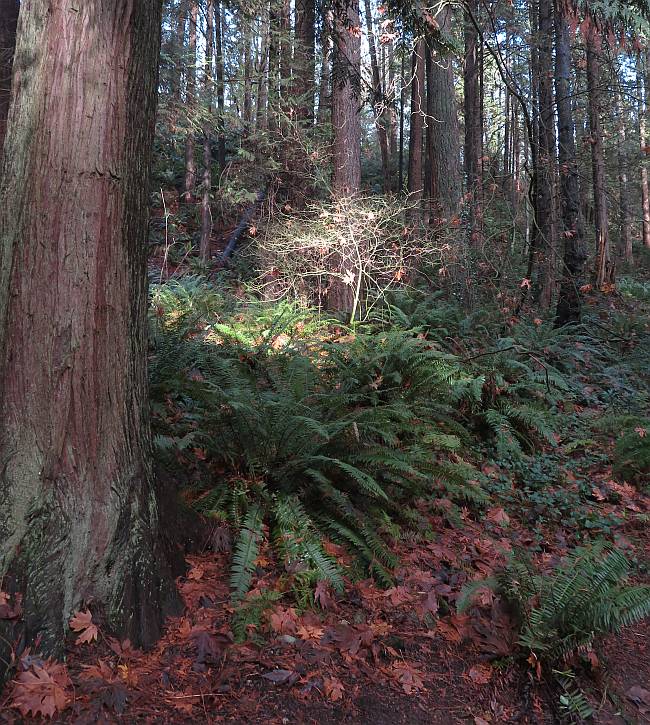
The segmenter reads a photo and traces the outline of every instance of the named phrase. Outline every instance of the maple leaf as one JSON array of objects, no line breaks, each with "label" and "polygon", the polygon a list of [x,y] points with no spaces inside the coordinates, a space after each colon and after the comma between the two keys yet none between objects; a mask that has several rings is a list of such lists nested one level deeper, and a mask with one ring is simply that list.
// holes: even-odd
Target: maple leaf
[{"label": "maple leaf", "polygon": [[71,686],[71,682],[64,665],[48,661],[43,662],[42,666],[32,664],[29,670],[20,673],[15,681],[11,706],[19,710],[23,716],[33,715],[51,718],[58,712],[64,710],[68,702],[67,688]]},{"label": "maple leaf", "polygon": [[487,519],[493,523],[495,523],[503,527],[507,527],[510,523],[510,519],[504,509],[500,507],[496,507],[489,510],[487,515]]},{"label": "maple leaf", "polygon": [[483,685],[488,683],[492,677],[493,671],[492,667],[488,664],[477,664],[470,668],[467,675],[475,684]]},{"label": "maple leaf", "polygon": [[76,612],[70,620],[70,628],[74,631],[80,633],[74,643],[77,645],[91,642],[98,639],[98,627],[92,621],[92,614],[87,610],[83,612]]},{"label": "maple leaf", "polygon": [[421,673],[412,665],[403,661],[395,661],[392,666],[393,675],[402,686],[402,688],[406,694],[411,694],[419,689],[423,689],[424,685]]},{"label": "maple leaf", "polygon": [[335,702],[341,699],[343,694],[343,686],[341,682],[335,677],[329,678],[325,677],[324,680],[324,691],[326,696],[331,700]]},{"label": "maple leaf", "polygon": [[332,608],[334,602],[330,594],[330,590],[328,582],[325,580],[319,580],[316,585],[314,595],[314,601],[324,610]]},{"label": "maple leaf", "polygon": [[273,631],[279,634],[294,634],[296,631],[296,617],[295,610],[292,608],[282,609],[284,608],[277,608],[270,616],[270,624]]}]

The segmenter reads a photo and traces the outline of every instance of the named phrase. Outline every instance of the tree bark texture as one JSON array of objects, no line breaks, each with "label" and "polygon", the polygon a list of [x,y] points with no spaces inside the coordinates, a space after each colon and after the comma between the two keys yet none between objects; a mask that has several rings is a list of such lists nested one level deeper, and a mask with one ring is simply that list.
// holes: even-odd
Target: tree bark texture
[{"label": "tree bark texture", "polygon": [[315,88],[315,0],[296,0],[295,9],[296,18],[295,23],[294,82],[294,93],[297,98],[298,108],[297,114],[300,121],[306,126],[312,125],[314,120]]},{"label": "tree bark texture", "polygon": [[[639,130],[641,153],[641,166],[640,175],[642,210],[642,237],[644,246],[650,249],[650,188],[648,166],[646,155],[646,147],[648,142],[647,127],[647,118],[650,105],[650,84],[648,80],[650,73],[650,52],[643,54],[639,53],[637,60],[637,83]],[[644,58],[646,67],[644,71]]]},{"label": "tree bark texture", "polygon": [[578,169],[575,138],[575,123],[572,102],[573,93],[571,81],[571,53],[569,25],[565,14],[566,10],[565,0],[556,0],[554,21],[556,45],[555,84],[558,125],[559,178],[560,192],[561,228],[564,242],[563,261],[563,270],[556,312],[556,324],[559,326],[580,321],[582,304],[580,288],[583,284],[584,265],[586,260],[586,250],[579,219],[580,202]]},{"label": "tree bark texture", "polygon": [[614,266],[611,259],[608,229],[608,211],[603,136],[601,123],[602,105],[602,97],[600,71],[601,40],[594,22],[590,21],[586,34],[588,105],[593,184],[596,242],[596,258],[595,281],[597,288],[601,289],[605,285],[614,282]]},{"label": "tree bark texture", "polygon": [[538,146],[538,179],[535,202],[536,206],[536,226],[534,232],[535,239],[537,279],[535,286],[535,297],[544,310],[548,308],[552,301],[555,283],[555,242],[554,235],[555,223],[554,192],[555,170],[555,148],[553,86],[553,0],[538,0],[538,31],[537,56],[535,85],[537,90],[539,112],[537,140]]},{"label": "tree bark texture", "polygon": [[361,127],[360,123],[361,97],[361,37],[358,0],[334,0],[334,52],[332,86],[333,166],[333,191],[336,196],[347,196],[355,194],[360,190],[361,178]]},{"label": "tree bark texture", "polygon": [[189,121],[190,126],[187,132],[185,147],[185,172],[183,200],[189,204],[193,201],[197,175],[195,153],[194,135],[192,112],[195,108],[196,102],[196,60],[197,38],[198,4],[198,0],[191,0],[189,23],[188,58],[187,73],[187,87],[186,100],[190,117]]},{"label": "tree bark texture", "polygon": [[[483,191],[481,158],[482,152],[481,103],[478,48],[478,34],[468,12],[466,13],[464,25],[464,35],[465,51],[463,80],[464,94],[464,120],[465,124],[464,147],[464,168],[470,212],[471,239],[473,246],[479,246],[483,237],[483,224],[482,203]],[[468,0],[470,9],[474,18],[478,18],[478,0]]]},{"label": "tree bark texture", "polygon": [[411,221],[417,223],[421,218],[421,204],[423,196],[423,143],[424,119],[426,110],[425,103],[425,91],[426,41],[421,37],[416,43],[413,52],[411,78],[410,128],[409,141],[408,176],[409,207],[411,207],[409,217]]},{"label": "tree bark texture", "polygon": [[15,44],[16,27],[19,9],[18,0],[0,0],[0,158],[2,151],[10,100],[12,69]]},{"label": "tree bark texture", "polygon": [[[430,146],[431,155],[427,160],[432,178],[434,216],[440,216],[448,220],[457,213],[462,194],[460,155],[460,132],[456,99],[453,66],[449,52],[435,38],[428,38],[432,56],[427,83],[427,92],[430,98],[428,105],[430,112],[426,120],[432,142]],[[435,16],[442,36],[452,36],[452,6],[447,5]]]},{"label": "tree bark texture", "polygon": [[160,0],[94,0],[86,2],[23,0],[18,30],[12,107],[9,119],[0,196],[0,400],[0,576],[5,591],[22,593],[27,641],[40,637],[40,651],[60,654],[71,614],[88,604],[97,621],[140,644],[151,644],[159,634],[164,612],[174,602],[175,592],[159,535],[159,510],[152,475],[148,414],[146,237],[151,148],[154,129],[161,12]]},{"label": "tree bark texture", "polygon": [[[210,203],[212,180],[211,134],[212,130],[211,119],[213,107],[212,100],[213,83],[212,72],[214,37],[214,11],[213,0],[207,0],[206,7],[206,24],[203,78],[204,85],[203,96],[205,106],[206,118],[203,127],[203,171],[201,195],[201,232],[199,249],[201,261],[205,264],[210,260],[210,245],[212,233],[212,216]],[[220,14],[217,14],[216,19],[220,27]]]}]

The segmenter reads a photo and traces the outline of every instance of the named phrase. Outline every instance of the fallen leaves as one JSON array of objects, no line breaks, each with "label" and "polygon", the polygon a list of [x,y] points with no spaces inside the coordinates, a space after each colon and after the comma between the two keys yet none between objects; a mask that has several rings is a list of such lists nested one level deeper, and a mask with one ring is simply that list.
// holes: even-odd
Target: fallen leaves
[{"label": "fallen leaves", "polygon": [[72,630],[80,634],[75,641],[75,645],[88,644],[98,639],[98,627],[92,621],[92,614],[88,611],[81,611],[74,614],[69,623]]},{"label": "fallen leaves", "polygon": [[15,595],[13,604],[11,604],[11,599],[8,593],[0,591],[0,619],[11,620],[19,618],[22,613],[22,595],[19,594]]},{"label": "fallen leaves", "polygon": [[326,677],[324,680],[324,692],[327,698],[334,702],[336,702],[342,699],[344,688],[342,683],[335,677]]},{"label": "fallen leaves", "polygon": [[65,665],[46,660],[40,664],[32,663],[27,670],[19,673],[15,681],[12,695],[11,706],[19,710],[23,716],[40,716],[51,718],[57,713],[64,710],[69,700],[68,691],[72,684]]}]

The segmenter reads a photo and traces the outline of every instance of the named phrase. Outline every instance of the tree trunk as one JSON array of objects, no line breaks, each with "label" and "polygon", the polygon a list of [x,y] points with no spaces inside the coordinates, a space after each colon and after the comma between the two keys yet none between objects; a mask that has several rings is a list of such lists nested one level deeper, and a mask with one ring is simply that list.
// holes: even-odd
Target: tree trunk
[{"label": "tree trunk", "polygon": [[[201,232],[199,249],[201,261],[206,265],[210,258],[210,245],[212,233],[212,217],[210,203],[212,180],[211,128],[212,104],[212,70],[213,56],[215,8],[212,0],[207,0],[206,9],[206,23],[204,69],[204,95],[205,111],[208,120],[203,124],[203,172],[201,202]],[[220,23],[220,15],[217,13],[216,20]]]},{"label": "tree trunk", "polygon": [[556,326],[580,322],[582,301],[580,289],[583,283],[584,266],[586,259],[585,241],[582,235],[579,220],[580,203],[578,170],[575,139],[575,126],[572,103],[573,91],[571,85],[571,54],[569,25],[564,12],[564,0],[555,0],[555,32],[556,46],[555,83],[558,124],[559,175],[560,185],[561,226],[564,243],[563,271],[556,312]]},{"label": "tree trunk", "polygon": [[180,0],[176,9],[176,46],[174,49],[174,66],[173,95],[177,105],[180,107],[182,100],[182,86],[184,62],[185,44],[185,35],[187,23],[188,5],[187,0]]},{"label": "tree trunk", "polygon": [[614,281],[614,266],[611,259],[608,229],[608,211],[603,138],[601,125],[602,103],[602,95],[600,85],[600,38],[596,27],[591,20],[586,33],[588,103],[593,182],[596,241],[596,261],[595,280],[598,290]]},{"label": "tree trunk", "polygon": [[331,66],[333,45],[332,40],[332,32],[333,20],[331,11],[327,10],[323,15],[321,37],[321,49],[322,57],[318,101],[318,114],[317,119],[319,125],[327,123],[330,117],[331,105]]},{"label": "tree trunk", "polygon": [[555,283],[555,241],[554,237],[555,221],[554,195],[555,165],[555,146],[553,92],[553,0],[539,0],[538,5],[539,18],[538,31],[537,74],[536,84],[539,109],[538,132],[538,178],[536,200],[536,209],[535,246],[537,257],[537,280],[535,286],[535,298],[545,310],[551,305]]},{"label": "tree trunk", "polygon": [[[448,220],[457,214],[462,194],[460,156],[460,134],[455,89],[453,65],[448,51],[433,38],[428,38],[432,54],[432,61],[427,86],[431,113],[427,120],[427,125],[430,130],[432,143],[430,148],[432,155],[427,161],[432,178],[434,216],[439,216]],[[452,36],[452,6],[446,5],[436,16],[440,31],[445,36]]]},{"label": "tree trunk", "polygon": [[159,511],[152,473],[148,415],[146,234],[151,150],[154,128],[161,13],[159,0],[99,0],[71,4],[23,0],[15,59],[16,84],[6,140],[0,212],[0,456],[2,463],[0,478],[0,576],[5,591],[23,594],[24,633],[28,642],[40,639],[39,652],[61,654],[71,614],[87,605],[105,627],[140,644],[150,644],[158,637],[164,614],[176,600],[167,556],[159,534]]},{"label": "tree trunk", "polygon": [[314,120],[315,88],[315,0],[296,0],[295,9],[295,38],[294,71],[295,76],[294,93],[297,99],[298,106],[297,117],[306,126],[312,125]]},{"label": "tree trunk", "polygon": [[374,118],[374,122],[377,133],[381,156],[382,168],[382,185],[384,193],[390,192],[391,187],[390,155],[388,130],[390,123],[389,110],[384,93],[377,56],[376,44],[370,0],[365,0],[364,11],[367,29],[372,78],[372,103]]},{"label": "tree trunk", "polygon": [[425,62],[426,44],[424,38],[419,38],[414,48],[412,62],[409,149],[408,171],[409,213],[409,220],[413,223],[418,223],[421,219],[421,205],[423,194],[423,135],[425,108],[424,104],[425,100],[424,92],[425,82]]},{"label": "tree trunk", "polygon": [[[482,212],[483,190],[481,159],[481,139],[482,135],[481,120],[482,116],[479,71],[478,44],[478,33],[468,13],[466,13],[464,28],[465,57],[463,81],[464,91],[464,115],[465,127],[464,150],[464,168],[466,179],[471,231],[470,236],[473,246],[481,245],[483,237],[483,216]],[[474,18],[478,18],[478,0],[469,0],[469,8]]]},{"label": "tree trunk", "polygon": [[261,20],[260,35],[261,35],[259,59],[259,64],[257,70],[257,81],[256,130],[266,130],[268,127],[268,113],[267,115],[268,101],[269,67],[269,46],[270,30],[269,9],[266,5],[263,10],[264,14]]},{"label": "tree trunk", "polygon": [[[626,145],[626,125],[625,108],[622,102],[621,94],[618,89],[615,94],[615,110],[617,121],[616,125],[618,133],[616,139],[617,163],[617,171],[619,190],[619,225],[618,256],[628,264],[633,262],[631,222],[629,199],[629,187],[627,170],[628,164]],[[620,82],[617,77],[616,82]]]},{"label": "tree trunk", "polygon": [[[333,169],[332,188],[335,199],[342,199],[355,195],[360,191],[361,179],[361,129],[360,120],[361,98],[361,38],[358,0],[334,0],[333,11],[334,54],[332,84]],[[355,241],[351,240],[336,256],[336,275],[332,277],[328,295],[328,304],[331,309],[349,314],[354,311],[355,271],[356,250],[351,247]]]},{"label": "tree trunk", "polygon": [[648,166],[646,152],[648,142],[647,131],[647,117],[650,106],[650,91],[648,79],[650,75],[650,53],[645,54],[646,69],[644,73],[642,56],[640,52],[637,58],[637,86],[638,104],[639,132],[641,152],[641,168],[640,172],[642,213],[642,237],[644,246],[650,249],[650,190]]},{"label": "tree trunk", "polygon": [[361,136],[360,114],[361,104],[361,70],[360,61],[361,49],[358,0],[334,0],[334,57],[332,87],[332,123],[334,135],[333,144],[333,191],[336,196],[347,196],[355,194],[360,190],[361,178],[361,156],[360,152]]},{"label": "tree trunk", "polygon": [[[225,111],[225,78],[223,50],[224,21],[222,10],[221,2],[217,0],[214,5],[215,52],[216,80],[216,86],[218,117],[217,125],[219,133],[217,147],[217,160],[220,172],[223,172],[226,164],[226,146],[224,129]],[[244,101],[244,116],[246,116],[246,101]],[[247,48],[248,57],[250,56],[250,50]]]},{"label": "tree trunk", "polygon": [[189,24],[188,60],[187,77],[187,105],[190,118],[189,120],[190,126],[187,133],[185,148],[185,160],[184,201],[189,204],[193,201],[196,182],[196,165],[194,144],[193,113],[195,109],[196,101],[196,56],[197,34],[198,0],[191,0]]},{"label": "tree trunk", "polygon": [[18,17],[19,7],[18,0],[0,0],[0,160],[1,158],[9,108],[11,89],[12,67],[15,43],[16,25]]}]

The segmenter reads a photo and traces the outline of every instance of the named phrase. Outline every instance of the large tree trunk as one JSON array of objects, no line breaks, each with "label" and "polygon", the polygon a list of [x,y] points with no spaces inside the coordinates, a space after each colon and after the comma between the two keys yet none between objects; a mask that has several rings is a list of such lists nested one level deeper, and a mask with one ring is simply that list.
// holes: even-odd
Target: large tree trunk
[{"label": "large tree trunk", "polygon": [[588,104],[592,165],[596,240],[596,259],[595,280],[596,286],[600,289],[614,281],[614,266],[611,259],[608,229],[608,211],[603,138],[601,123],[602,101],[600,70],[601,39],[593,21],[589,21],[586,33]]},{"label": "large tree trunk", "polygon": [[572,103],[573,94],[571,84],[571,52],[569,27],[565,14],[564,0],[555,0],[555,28],[556,50],[555,75],[556,104],[557,108],[561,221],[562,236],[564,240],[563,271],[556,312],[556,325],[561,326],[566,324],[579,322],[581,315],[581,292],[586,254],[585,243],[579,223],[580,196],[575,137],[575,126]]},{"label": "large tree trunk", "polygon": [[60,653],[72,613],[88,605],[97,621],[140,644],[150,643],[159,635],[163,614],[175,598],[167,557],[160,542],[158,505],[152,478],[147,397],[147,328],[146,239],[150,156],[154,127],[161,12],[160,0],[98,0],[73,3],[23,0],[15,59],[16,79],[6,141],[0,211],[0,460],[0,576],[5,591],[23,594],[24,626],[28,642],[40,638],[40,651]]},{"label": "large tree trunk", "polygon": [[[463,78],[464,94],[464,118],[465,126],[464,149],[464,168],[466,179],[471,231],[470,235],[473,246],[478,246],[483,240],[483,216],[482,212],[483,188],[481,158],[482,154],[481,103],[478,49],[478,33],[469,12],[466,12],[464,28],[465,53]],[[469,0],[468,8],[474,18],[478,18],[478,0]]]},{"label": "large tree trunk", "polygon": [[317,119],[318,125],[326,124],[329,120],[331,108],[331,77],[332,55],[333,47],[332,36],[333,20],[331,11],[328,10],[323,13],[321,36],[321,52],[322,56],[318,98],[318,110]]},{"label": "large tree trunk", "polygon": [[[342,199],[358,194],[361,184],[361,128],[360,121],[361,99],[361,36],[358,0],[334,0],[333,15],[334,52],[332,82],[332,125],[334,134],[332,153],[333,166],[332,189],[335,199]],[[355,283],[360,272],[355,266],[357,254],[353,246],[355,239],[342,246],[339,254],[335,255],[336,274],[332,278],[330,286],[328,304],[331,309],[348,314],[353,313],[355,306]]]},{"label": "large tree trunk", "polygon": [[315,0],[296,0],[295,9],[296,18],[295,23],[294,82],[294,94],[297,98],[298,108],[297,114],[299,119],[305,126],[313,125],[314,117],[315,86]]},{"label": "large tree trunk", "polygon": [[361,74],[360,65],[361,45],[358,0],[334,0],[334,53],[332,87],[333,162],[333,191],[336,196],[346,196],[355,194],[360,190],[361,178],[361,156],[360,152],[361,136],[360,114],[361,104]]},{"label": "large tree trunk", "polygon": [[[432,155],[427,160],[432,180],[434,216],[439,216],[448,220],[457,214],[462,192],[460,158],[460,137],[453,68],[450,55],[434,38],[429,38],[428,42],[432,56],[427,84],[427,92],[430,99],[428,106],[431,111],[427,124],[431,138],[430,151]],[[443,36],[452,36],[452,6],[446,5],[435,17]]]},{"label": "large tree trunk", "polygon": [[196,166],[193,122],[194,123],[193,113],[196,103],[196,60],[198,5],[198,0],[191,0],[191,5],[189,23],[189,33],[186,101],[190,117],[189,121],[190,127],[187,133],[185,145],[185,167],[184,190],[183,198],[187,204],[193,201],[196,182]]},{"label": "large tree trunk", "polygon": [[10,100],[13,57],[14,53],[16,25],[18,17],[19,7],[19,0],[0,0],[0,159],[2,151]]},{"label": "large tree trunk", "polygon": [[425,107],[425,67],[426,41],[421,37],[416,43],[413,52],[411,82],[410,123],[408,168],[409,220],[413,223],[419,222],[421,218],[421,204],[423,196],[423,138]]}]

